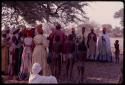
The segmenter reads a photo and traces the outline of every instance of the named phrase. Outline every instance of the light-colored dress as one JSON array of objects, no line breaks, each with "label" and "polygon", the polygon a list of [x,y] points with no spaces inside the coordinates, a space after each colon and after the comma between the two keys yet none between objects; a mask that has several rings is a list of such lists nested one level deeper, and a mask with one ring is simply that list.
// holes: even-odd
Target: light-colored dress
[{"label": "light-colored dress", "polygon": [[98,53],[97,60],[102,61],[107,61],[112,62],[112,54],[111,50],[110,39],[108,35],[109,34],[101,34],[103,35],[99,38],[98,43]]},{"label": "light-colored dress", "polygon": [[46,75],[44,76],[51,74],[51,72],[49,64],[47,62],[47,55],[48,57],[47,53],[47,49],[49,42],[50,41],[46,41],[48,40],[41,34],[37,34],[34,38],[35,47],[33,52],[32,59],[32,65],[35,63],[39,63],[41,66],[43,71],[43,75]]},{"label": "light-colored dress", "polygon": [[96,55],[96,40],[97,38],[95,34],[94,33],[90,33],[88,36],[88,47],[89,45],[87,52],[87,58],[90,59],[94,60]]},{"label": "light-colored dress", "polygon": [[20,76],[23,80],[23,75],[25,75],[29,76],[30,70],[31,70],[32,60],[32,47],[33,41],[32,37],[26,37],[24,40],[24,47],[22,55],[22,59],[20,72]]}]

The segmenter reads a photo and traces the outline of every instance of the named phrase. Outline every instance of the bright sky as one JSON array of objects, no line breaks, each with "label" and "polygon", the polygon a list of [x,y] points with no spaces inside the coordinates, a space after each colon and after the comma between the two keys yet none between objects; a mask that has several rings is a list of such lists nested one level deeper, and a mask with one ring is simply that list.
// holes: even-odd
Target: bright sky
[{"label": "bright sky", "polygon": [[104,1],[97,1],[93,2],[89,2],[90,6],[86,7],[87,12],[86,10],[86,12],[89,14],[87,14],[90,18],[90,20],[93,20],[100,24],[110,24],[113,26],[111,27],[120,26],[120,25],[119,22],[120,24],[120,19],[114,19],[114,17],[113,17],[115,12],[122,8],[123,8],[124,4],[123,6],[123,2],[117,1],[118,2],[112,1],[106,1],[108,2]]}]

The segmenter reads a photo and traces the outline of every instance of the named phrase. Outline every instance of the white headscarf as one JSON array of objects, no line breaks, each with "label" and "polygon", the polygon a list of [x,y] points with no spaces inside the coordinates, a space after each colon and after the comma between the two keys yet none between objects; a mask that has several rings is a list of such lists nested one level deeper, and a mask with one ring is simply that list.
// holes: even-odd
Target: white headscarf
[{"label": "white headscarf", "polygon": [[[39,77],[41,75],[38,74],[41,70],[42,69],[39,63],[34,63],[32,67],[32,68],[29,79],[29,83],[33,83],[39,81],[40,80]],[[37,79],[36,80],[36,78],[37,78]]]},{"label": "white headscarf", "polygon": [[38,74],[42,69],[39,63],[34,63],[32,67],[32,73],[30,75],[29,79],[29,83],[35,83],[33,84],[39,83],[43,83],[41,84],[47,83],[45,84],[50,83],[57,83],[57,79],[53,76],[42,76]]},{"label": "white headscarf", "polygon": [[39,63],[34,63],[32,67],[32,73],[34,74],[38,74],[42,69]]}]

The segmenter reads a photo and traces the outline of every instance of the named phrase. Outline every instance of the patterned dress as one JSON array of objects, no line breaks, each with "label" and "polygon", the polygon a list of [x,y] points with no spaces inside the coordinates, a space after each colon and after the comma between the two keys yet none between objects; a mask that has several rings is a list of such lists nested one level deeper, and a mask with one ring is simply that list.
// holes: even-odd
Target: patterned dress
[{"label": "patterned dress", "polygon": [[32,61],[32,47],[33,41],[32,37],[26,37],[24,40],[24,47],[22,55],[22,59],[20,71],[20,78],[23,79],[28,79],[30,72]]}]

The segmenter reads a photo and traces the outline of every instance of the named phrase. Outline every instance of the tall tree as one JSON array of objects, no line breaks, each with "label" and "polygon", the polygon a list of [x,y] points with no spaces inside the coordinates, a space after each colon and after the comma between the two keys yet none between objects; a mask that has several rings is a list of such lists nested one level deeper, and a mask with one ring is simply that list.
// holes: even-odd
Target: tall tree
[{"label": "tall tree", "polygon": [[18,15],[22,16],[25,21],[30,24],[34,24],[36,20],[44,22],[44,21],[52,23],[56,22],[55,21],[55,19],[57,19],[61,22],[65,23],[65,24],[69,22],[76,22],[80,21],[85,22],[86,19],[88,19],[85,14],[86,14],[84,10],[83,9],[84,6],[88,6],[88,3],[79,1],[36,1],[38,2],[34,1],[24,1],[26,2],[18,1],[5,1],[2,3],[2,7],[7,7],[11,9],[13,9],[15,14]]},{"label": "tall tree", "polygon": [[121,9],[116,12],[115,11],[114,18],[120,18],[121,19],[120,23],[123,27],[123,8],[121,8]]}]

